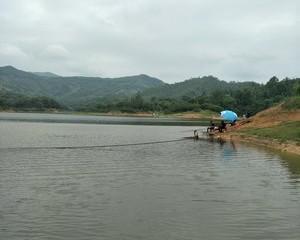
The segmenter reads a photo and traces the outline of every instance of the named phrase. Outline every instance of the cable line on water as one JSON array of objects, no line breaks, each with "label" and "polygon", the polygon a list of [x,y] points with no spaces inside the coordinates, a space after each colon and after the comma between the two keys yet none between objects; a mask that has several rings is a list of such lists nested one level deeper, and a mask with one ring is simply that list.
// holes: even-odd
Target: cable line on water
[{"label": "cable line on water", "polygon": [[42,147],[16,147],[0,148],[0,150],[35,150],[59,149],[82,149],[101,148],[109,148],[116,147],[135,146],[143,145],[158,144],[175,142],[186,141],[187,139],[188,138],[183,138],[181,139],[166,140],[158,141],[145,142],[137,143],[133,143],[117,144],[103,145],[83,146],[60,146],[46,147],[40,146]]}]

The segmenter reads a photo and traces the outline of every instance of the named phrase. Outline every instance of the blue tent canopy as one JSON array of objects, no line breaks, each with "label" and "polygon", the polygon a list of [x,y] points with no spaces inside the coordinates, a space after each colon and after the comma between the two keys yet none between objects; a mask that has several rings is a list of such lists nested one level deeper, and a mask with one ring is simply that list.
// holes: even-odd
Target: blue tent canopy
[{"label": "blue tent canopy", "polygon": [[235,121],[239,118],[238,117],[236,113],[232,111],[228,110],[225,110],[221,112],[221,117],[226,121],[234,122]]}]

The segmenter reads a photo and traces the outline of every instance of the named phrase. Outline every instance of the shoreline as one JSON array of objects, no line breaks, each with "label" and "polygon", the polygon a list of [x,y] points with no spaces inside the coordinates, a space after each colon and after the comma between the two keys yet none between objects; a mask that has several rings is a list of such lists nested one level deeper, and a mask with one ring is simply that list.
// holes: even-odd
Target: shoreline
[{"label": "shoreline", "polygon": [[163,113],[141,112],[132,113],[122,112],[109,112],[105,113],[95,112],[91,112],[69,111],[49,111],[51,110],[45,111],[27,111],[7,110],[0,110],[0,113],[26,113],[47,114],[65,114],[70,115],[91,116],[101,116],[122,117],[132,117],[151,118],[155,119],[166,118],[181,120],[192,121],[209,121],[212,117],[206,114],[208,113],[202,114],[204,113],[192,112],[168,113],[168,114]]},{"label": "shoreline", "polygon": [[213,137],[219,139],[226,141],[233,141],[246,143],[253,144],[253,145],[267,147],[267,148],[279,151],[283,153],[288,153],[295,154],[299,156],[300,156],[300,145],[297,145],[297,142],[290,141],[284,142],[280,142],[279,140],[275,139],[264,138],[260,138],[253,136],[237,134],[228,133],[224,133],[222,134],[218,134]]}]

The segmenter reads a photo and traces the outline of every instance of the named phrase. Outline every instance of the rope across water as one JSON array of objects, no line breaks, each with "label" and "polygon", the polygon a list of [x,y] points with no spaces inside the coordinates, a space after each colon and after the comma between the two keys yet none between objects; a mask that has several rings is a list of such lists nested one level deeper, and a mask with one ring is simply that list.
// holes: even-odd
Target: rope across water
[{"label": "rope across water", "polygon": [[63,146],[43,147],[16,147],[0,148],[0,150],[37,150],[42,149],[40,150],[46,149],[44,150],[51,149],[82,149],[101,148],[109,148],[116,147],[135,146],[143,145],[158,144],[167,143],[185,141],[189,139],[187,138],[183,138],[181,139],[165,140],[159,141],[143,142],[139,143],[135,143],[117,144],[102,145],[82,146]]}]

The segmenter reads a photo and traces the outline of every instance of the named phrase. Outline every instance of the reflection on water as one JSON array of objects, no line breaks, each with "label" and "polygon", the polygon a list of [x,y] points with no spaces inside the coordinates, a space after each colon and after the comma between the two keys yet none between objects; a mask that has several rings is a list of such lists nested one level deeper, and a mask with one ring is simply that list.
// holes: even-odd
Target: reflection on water
[{"label": "reflection on water", "polygon": [[298,179],[300,175],[300,160],[298,155],[289,154],[285,153],[280,153],[281,159],[283,166],[284,166],[288,168],[291,175],[291,177]]},{"label": "reflection on water", "polygon": [[[189,139],[177,142],[167,142],[156,144],[85,148],[80,146],[111,145],[180,139],[188,135],[192,135],[192,127],[98,125],[10,122],[0,122],[0,239],[152,239],[296,239],[300,239],[300,183],[299,158],[285,155],[280,155],[262,148],[256,148],[231,142],[196,141]],[[79,148],[69,149],[60,149],[50,148],[56,146],[74,146]],[[29,147],[42,147],[37,149]]]}]

